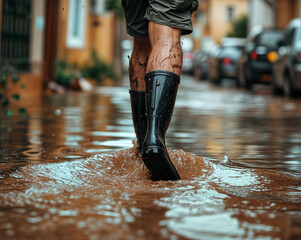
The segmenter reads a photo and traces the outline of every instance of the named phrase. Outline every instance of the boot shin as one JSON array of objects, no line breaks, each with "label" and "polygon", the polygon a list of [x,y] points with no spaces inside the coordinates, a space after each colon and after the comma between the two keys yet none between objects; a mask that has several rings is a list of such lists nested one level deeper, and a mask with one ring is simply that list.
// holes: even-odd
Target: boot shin
[{"label": "boot shin", "polygon": [[139,150],[141,151],[142,145],[146,134],[147,124],[146,110],[145,99],[145,92],[143,91],[129,90],[131,103],[132,115],[133,123],[137,140]]},{"label": "boot shin", "polygon": [[179,76],[171,72],[165,71],[153,71],[145,75],[146,89],[146,97],[147,121],[148,119],[147,127],[147,131],[143,145],[142,152],[142,157],[145,164],[151,172],[153,180],[177,180],[181,178],[169,157],[165,144],[165,135],[169,125],[172,115],[176,98],[177,91],[180,79]]}]

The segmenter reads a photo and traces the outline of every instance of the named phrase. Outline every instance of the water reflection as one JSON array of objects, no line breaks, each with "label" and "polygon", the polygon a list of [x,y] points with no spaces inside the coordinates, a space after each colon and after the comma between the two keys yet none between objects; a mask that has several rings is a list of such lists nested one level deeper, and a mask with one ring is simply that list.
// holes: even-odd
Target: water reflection
[{"label": "water reflection", "polygon": [[188,78],[181,85],[174,115],[167,137],[171,157],[183,180],[175,182],[152,182],[136,149],[127,87],[101,87],[94,93],[72,93],[49,96],[26,105],[28,115],[7,117],[0,111],[0,235],[6,238],[36,238],[51,239],[56,237],[82,239],[229,239],[301,239],[300,179],[301,165],[301,130],[298,126],[301,113],[301,101],[234,91],[231,87],[216,89],[206,84],[193,83]]}]

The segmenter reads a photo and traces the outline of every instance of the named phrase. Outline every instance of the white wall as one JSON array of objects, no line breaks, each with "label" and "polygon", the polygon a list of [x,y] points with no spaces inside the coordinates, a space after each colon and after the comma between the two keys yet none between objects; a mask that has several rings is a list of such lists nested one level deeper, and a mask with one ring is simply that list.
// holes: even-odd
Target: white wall
[{"label": "white wall", "polygon": [[267,4],[265,4],[263,0],[249,0],[249,31],[254,27],[259,25],[265,27],[271,27],[275,26],[274,22],[274,18],[273,11]]}]

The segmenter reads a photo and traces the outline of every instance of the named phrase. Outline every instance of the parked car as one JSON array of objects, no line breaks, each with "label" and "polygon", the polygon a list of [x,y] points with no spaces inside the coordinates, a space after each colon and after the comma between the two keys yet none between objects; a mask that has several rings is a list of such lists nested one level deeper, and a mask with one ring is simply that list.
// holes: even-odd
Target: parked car
[{"label": "parked car", "polygon": [[278,59],[274,62],[273,66],[272,75],[272,85],[273,93],[276,94],[284,93],[285,96],[290,97],[295,96],[296,92],[301,90],[301,19],[294,19],[289,24],[284,32],[283,37],[279,43],[278,55]]},{"label": "parked car", "polygon": [[215,83],[220,83],[223,78],[230,78],[234,79],[236,77],[237,67],[237,62],[240,57],[241,57],[243,48],[244,46],[244,39],[228,38],[227,39],[223,39],[222,44],[215,56],[211,58],[209,66],[209,79]]},{"label": "parked car", "polygon": [[278,29],[263,29],[260,27],[252,30],[247,40],[242,56],[238,61],[237,66],[237,85],[243,87],[247,89],[251,88],[253,84],[258,83],[271,83],[272,64],[277,58],[278,43],[282,36],[282,31]]},{"label": "parked car", "polygon": [[209,67],[208,58],[208,52],[206,51],[200,50],[195,52],[194,51],[193,60],[193,69],[194,77],[197,79],[204,80],[208,78],[208,71]]}]

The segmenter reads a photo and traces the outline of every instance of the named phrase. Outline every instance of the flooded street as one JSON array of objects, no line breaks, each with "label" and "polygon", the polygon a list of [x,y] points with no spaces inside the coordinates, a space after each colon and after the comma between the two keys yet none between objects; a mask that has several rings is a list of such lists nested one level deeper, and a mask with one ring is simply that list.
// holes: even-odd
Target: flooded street
[{"label": "flooded street", "polygon": [[127,85],[116,87],[99,87],[93,92],[72,92],[62,95],[52,95],[26,105],[27,115],[6,116],[4,111],[0,110],[0,239],[179,239],[301,239],[301,99],[290,99],[272,96],[268,87],[257,86],[253,92],[246,92],[235,88],[232,82],[226,80],[220,88],[205,82],[198,82],[185,75],[181,80],[173,118],[166,137],[172,161],[183,179],[173,182],[151,181],[136,147]]}]

